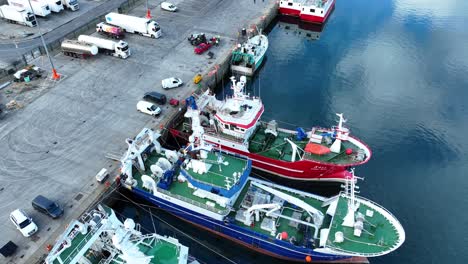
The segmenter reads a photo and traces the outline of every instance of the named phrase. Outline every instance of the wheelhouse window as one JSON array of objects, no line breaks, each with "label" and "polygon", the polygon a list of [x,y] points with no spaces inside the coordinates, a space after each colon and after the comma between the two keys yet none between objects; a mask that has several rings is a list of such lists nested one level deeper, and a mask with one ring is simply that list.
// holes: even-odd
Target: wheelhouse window
[{"label": "wheelhouse window", "polygon": [[312,13],[315,13],[315,9],[310,9],[311,14]]},{"label": "wheelhouse window", "polygon": [[293,6],[293,3],[288,3],[288,6]]}]

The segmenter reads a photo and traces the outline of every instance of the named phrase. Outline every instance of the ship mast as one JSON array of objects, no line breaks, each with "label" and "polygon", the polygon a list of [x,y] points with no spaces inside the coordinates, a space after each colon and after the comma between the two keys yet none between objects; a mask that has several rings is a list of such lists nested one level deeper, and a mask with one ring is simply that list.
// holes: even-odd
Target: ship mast
[{"label": "ship mast", "polygon": [[359,193],[358,189],[360,188],[356,185],[356,180],[361,178],[354,175],[354,168],[351,169],[351,174],[346,177],[344,186],[342,186],[344,189],[344,194],[341,195],[344,195],[347,199],[348,197],[348,207],[347,214],[344,218],[342,225],[345,226],[350,227],[354,227],[355,219],[355,213],[359,207],[359,203],[356,202],[355,193]]}]

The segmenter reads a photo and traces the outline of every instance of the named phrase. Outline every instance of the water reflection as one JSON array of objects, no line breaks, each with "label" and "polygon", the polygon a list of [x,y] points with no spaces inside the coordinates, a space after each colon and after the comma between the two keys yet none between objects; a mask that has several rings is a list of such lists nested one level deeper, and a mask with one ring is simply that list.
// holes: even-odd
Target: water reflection
[{"label": "water reflection", "polygon": [[324,25],[309,23],[302,21],[298,18],[289,16],[283,16],[279,15],[278,20],[276,26],[277,28],[304,38],[308,40],[312,40],[312,41],[320,39],[320,35],[324,27]]}]

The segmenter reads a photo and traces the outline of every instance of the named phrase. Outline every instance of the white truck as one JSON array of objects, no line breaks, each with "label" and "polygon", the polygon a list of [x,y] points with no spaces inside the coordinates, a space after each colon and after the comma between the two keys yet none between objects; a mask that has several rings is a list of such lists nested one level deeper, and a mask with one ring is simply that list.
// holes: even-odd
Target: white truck
[{"label": "white truck", "polygon": [[118,26],[122,28],[127,32],[132,33],[137,33],[141,35],[150,37],[154,38],[158,38],[162,35],[161,29],[158,23],[153,20],[149,19],[126,15],[115,13],[110,13],[105,16],[106,20],[106,23],[113,25]]},{"label": "white truck", "polygon": [[64,40],[61,45],[62,51],[65,55],[78,58],[78,57],[85,58],[96,55],[98,52],[98,47],[95,45],[85,43],[74,40]]},{"label": "white truck", "polygon": [[64,8],[64,7],[61,0],[45,0],[45,1],[49,6],[50,10],[57,13],[65,9]]},{"label": "white truck", "polygon": [[[30,5],[28,0],[8,0],[9,5],[17,8],[18,10],[23,9],[27,11],[32,12],[37,16],[41,16],[44,17],[48,16],[51,12],[49,5],[43,0],[32,0],[30,1],[31,5]],[[32,5],[32,9],[31,11],[31,7]]]},{"label": "white truck", "polygon": [[62,3],[64,7],[71,10],[71,11],[75,11],[79,10],[79,7],[78,0],[61,0]]},{"label": "white truck", "polygon": [[117,57],[125,59],[131,54],[130,50],[128,46],[127,42],[121,40],[117,42],[110,40],[95,37],[86,35],[81,35],[78,37],[78,41],[81,42],[97,46],[99,51],[99,53],[103,53]]},{"label": "white truck", "polygon": [[23,9],[18,10],[17,8],[7,5],[4,5],[0,6],[0,17],[12,23],[16,23],[28,26],[33,27],[37,25],[37,23],[33,14]]}]

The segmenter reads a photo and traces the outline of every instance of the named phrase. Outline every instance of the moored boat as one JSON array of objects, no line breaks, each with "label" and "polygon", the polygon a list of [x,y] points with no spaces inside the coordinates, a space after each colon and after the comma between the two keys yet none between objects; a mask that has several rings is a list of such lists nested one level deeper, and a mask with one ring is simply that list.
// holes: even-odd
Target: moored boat
[{"label": "moored boat", "polygon": [[335,4],[335,0],[281,0],[279,4],[279,12],[284,15],[297,16],[304,21],[321,24],[325,22],[334,8]]},{"label": "moored boat", "polygon": [[48,255],[45,260],[45,264],[73,264],[78,263],[83,264],[116,263],[159,264],[165,263],[170,264],[175,264],[200,263],[193,258],[189,256],[187,247],[179,243],[177,239],[170,237],[159,235],[155,233],[143,234],[140,231],[140,225],[135,223],[132,219],[128,218],[122,223],[116,216],[112,208],[99,205],[97,208],[86,213],[78,220],[73,220],[67,227],[65,231],[57,240],[55,245],[51,247]]},{"label": "moored boat", "polygon": [[237,48],[232,52],[231,64],[231,68],[232,72],[248,76],[253,76],[255,72],[261,65],[264,59],[266,52],[268,48],[268,37],[262,34],[258,34],[250,38],[243,44],[239,44]]},{"label": "moored boat", "polygon": [[405,241],[405,233],[401,225],[395,217],[382,207],[364,198],[355,196],[355,177],[348,177],[343,193],[329,198],[308,193],[250,177],[251,162],[243,157],[228,154],[217,148],[205,143],[199,133],[194,133],[189,145],[182,151],[177,152],[163,149],[158,141],[159,134],[149,129],[143,129],[133,140],[127,140],[129,147],[121,162],[121,183],[133,193],[142,197],[182,219],[204,229],[264,254],[291,261],[310,262],[366,262],[364,258],[382,256],[395,250]]},{"label": "moored boat", "polygon": [[265,122],[260,120],[265,108],[260,98],[251,96],[245,93],[246,78],[242,76],[238,82],[232,77],[233,96],[220,101],[207,91],[198,98],[191,97],[186,101],[187,113],[184,120],[174,126],[169,128],[172,135],[181,139],[187,140],[193,129],[193,109],[200,109],[200,125],[205,131],[202,136],[204,141],[219,147],[224,151],[245,156],[252,160],[253,168],[289,179],[313,181],[344,182],[349,175],[348,168],[364,164],[371,158],[371,149],[358,139],[349,135],[351,131],[343,125],[346,121],[341,114],[337,114],[339,118],[338,125],[330,128],[312,127],[309,132],[301,128],[290,130],[279,127],[276,121]]}]

